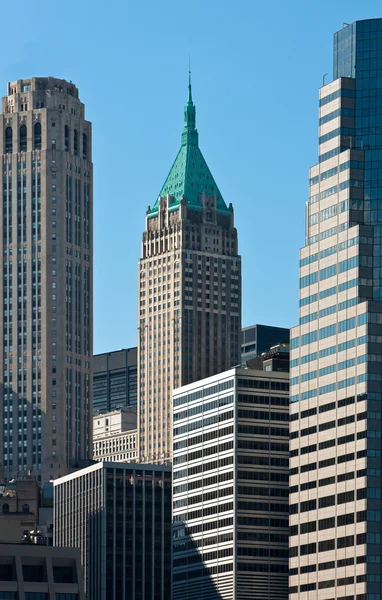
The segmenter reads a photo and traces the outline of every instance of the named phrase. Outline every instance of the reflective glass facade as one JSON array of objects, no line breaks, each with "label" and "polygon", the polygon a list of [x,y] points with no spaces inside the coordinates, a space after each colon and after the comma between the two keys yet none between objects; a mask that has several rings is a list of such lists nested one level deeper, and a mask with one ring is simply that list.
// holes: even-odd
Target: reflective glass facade
[{"label": "reflective glass facade", "polygon": [[306,206],[306,243],[300,254],[300,325],[291,331],[290,518],[290,591],[292,600],[310,597],[337,599],[381,600],[381,531],[382,435],[381,431],[382,373],[382,256],[381,247],[382,225],[382,45],[382,19],[354,22],[334,35],[334,81],[321,88],[319,106],[319,160],[310,170],[309,200]]},{"label": "reflective glass facade", "polygon": [[54,485],[54,546],[79,547],[84,568],[85,590],[88,598],[92,600],[107,600],[111,598],[130,598],[150,600],[171,600],[171,467],[161,466],[102,462],[57,480]]},{"label": "reflective glass facade", "polygon": [[136,407],[137,403],[137,347],[96,355],[95,354],[93,362],[93,410],[94,414],[111,411],[124,407]]}]

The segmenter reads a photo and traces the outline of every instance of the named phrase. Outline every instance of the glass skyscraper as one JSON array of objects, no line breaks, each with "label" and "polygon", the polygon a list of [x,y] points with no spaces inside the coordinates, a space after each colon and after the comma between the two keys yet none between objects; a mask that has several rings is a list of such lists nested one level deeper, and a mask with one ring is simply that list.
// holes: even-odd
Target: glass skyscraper
[{"label": "glass skyscraper", "polygon": [[290,449],[291,487],[290,590],[292,600],[299,598],[381,600],[381,491],[382,311],[382,18],[352,23],[334,35],[334,80],[321,88],[319,96],[319,162],[310,169],[309,200],[306,206],[306,243],[300,254],[300,324],[291,331],[291,440]]}]

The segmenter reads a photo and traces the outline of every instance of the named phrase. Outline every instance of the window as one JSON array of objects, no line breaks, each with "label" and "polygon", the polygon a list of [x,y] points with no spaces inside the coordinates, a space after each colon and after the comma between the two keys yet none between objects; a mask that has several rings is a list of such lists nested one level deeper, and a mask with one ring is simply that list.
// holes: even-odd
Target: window
[{"label": "window", "polygon": [[86,159],[87,159],[88,155],[88,138],[86,133],[84,133],[83,136],[83,158]]},{"label": "window", "polygon": [[75,128],[74,132],[73,147],[73,151],[74,155],[78,156],[78,132]]},{"label": "window", "polygon": [[19,142],[20,146],[20,152],[26,152],[27,150],[27,129],[26,125],[22,124],[20,128],[20,138]]},{"label": "window", "polygon": [[41,150],[41,123],[37,122],[34,126],[34,149],[37,150]]},{"label": "window", "polygon": [[65,125],[64,142],[64,147],[65,151],[69,152],[69,129],[68,125]]},{"label": "window", "polygon": [[23,512],[25,513],[29,513],[29,504],[23,504]]},{"label": "window", "polygon": [[12,129],[11,127],[7,127],[5,131],[5,152],[8,153],[12,153],[13,151],[13,134]]},{"label": "window", "polygon": [[8,512],[9,514],[9,504],[5,503],[7,504],[3,504],[2,511],[2,512],[7,514]]}]

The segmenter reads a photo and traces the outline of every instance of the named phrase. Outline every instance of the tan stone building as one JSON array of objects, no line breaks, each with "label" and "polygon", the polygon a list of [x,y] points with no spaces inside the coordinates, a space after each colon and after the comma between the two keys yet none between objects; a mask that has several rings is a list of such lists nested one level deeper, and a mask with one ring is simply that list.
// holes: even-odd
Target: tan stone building
[{"label": "tan stone building", "polygon": [[137,415],[135,410],[125,407],[117,410],[93,416],[93,459],[99,461],[121,461],[128,462],[136,460],[138,455],[137,450]]},{"label": "tan stone building", "polygon": [[176,388],[223,371],[238,364],[240,359],[241,307],[241,259],[238,253],[238,243],[232,204],[226,205],[199,148],[194,106],[189,85],[189,96],[184,114],[185,120],[180,149],[168,176],[153,207],[146,211],[146,229],[143,234],[141,258],[139,262],[138,306],[138,439],[141,461],[155,462],[172,458],[172,390]]},{"label": "tan stone building", "polygon": [[35,531],[38,525],[39,509],[39,493],[37,481],[34,479],[24,479],[13,482],[1,487],[0,504],[0,543],[20,543],[25,532]]},{"label": "tan stone building", "polygon": [[0,409],[4,425],[0,430],[0,468],[5,478],[24,476],[30,469],[40,480],[48,480],[64,474],[88,457],[91,451],[92,269],[92,147],[91,124],[85,120],[84,107],[75,84],[49,77],[20,80],[8,84],[8,94],[2,100],[2,113],[0,117],[0,150],[3,178],[0,239],[3,255],[0,284],[3,307],[0,318],[2,341],[0,345]]}]

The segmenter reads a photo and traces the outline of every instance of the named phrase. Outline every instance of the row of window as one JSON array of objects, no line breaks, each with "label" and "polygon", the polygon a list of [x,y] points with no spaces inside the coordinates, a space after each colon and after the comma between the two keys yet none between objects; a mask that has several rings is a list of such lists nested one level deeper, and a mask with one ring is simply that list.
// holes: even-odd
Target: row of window
[{"label": "row of window", "polygon": [[380,374],[368,373],[370,374],[365,373],[356,377],[352,377],[339,381],[336,383],[328,384],[320,387],[320,388],[311,390],[304,392],[299,395],[294,395],[290,397],[290,404],[298,401],[302,401],[316,397],[319,395],[323,395],[355,385],[355,383],[362,383],[366,381],[382,381],[382,377]]},{"label": "row of window", "polygon": [[233,448],[233,440],[222,443],[223,444],[218,445],[208,446],[196,451],[181,455],[175,456],[173,462],[174,466],[184,463],[186,463],[209,456],[224,452],[229,450]]},{"label": "row of window", "polygon": [[322,174],[310,178],[309,182],[309,186],[314,185],[335,175],[348,169],[364,169],[365,163],[358,161],[348,161],[343,163],[336,167],[334,167],[321,173]]},{"label": "row of window", "polygon": [[315,320],[319,317],[321,318],[335,313],[338,311],[344,310],[356,305],[358,302],[358,297],[354,297],[346,301],[331,306],[324,309],[322,309],[318,312],[311,313],[299,318],[299,324],[302,325],[311,322]]},{"label": "row of window", "polygon": [[233,479],[233,470],[228,472],[220,473],[219,475],[215,475],[178,485],[173,487],[173,495],[175,495],[195,490],[201,487],[207,487],[212,485],[216,485]]},{"label": "row of window", "polygon": [[325,161],[330,159],[334,157],[339,155],[342,150],[340,147],[337,147],[319,156],[319,163],[325,162]]},{"label": "row of window", "polygon": [[340,117],[354,117],[355,115],[355,111],[354,109],[344,108],[342,107],[324,116],[319,119],[319,126],[321,126],[334,119]]},{"label": "row of window", "polygon": [[231,455],[219,460],[215,460],[202,464],[198,463],[197,465],[180,470],[174,473],[174,479],[177,479],[185,477],[191,477],[191,476],[207,472],[213,470],[222,468],[233,464],[233,456]]},{"label": "row of window", "polygon": [[218,415],[214,415],[210,416],[198,421],[188,423],[184,425],[174,428],[173,433],[174,437],[189,432],[193,431],[197,429],[201,429],[233,418],[234,413],[233,411],[229,411],[224,413],[219,413]]},{"label": "row of window", "polygon": [[[318,432],[326,431],[333,428],[337,427],[341,427],[355,422],[355,415],[353,414],[342,417],[337,420],[333,420],[328,422],[320,423],[318,426],[314,425],[307,428],[297,430],[290,433],[290,439],[295,439],[299,437],[304,437],[308,435],[312,435]],[[381,412],[375,412],[371,413],[375,416],[372,417],[370,413],[363,412],[357,414],[357,422],[367,419],[367,418],[381,420]],[[321,450],[322,449],[335,445],[332,440],[325,440],[322,444]]]},{"label": "row of window", "polygon": [[292,558],[321,552],[333,551],[344,548],[351,547],[355,545],[361,545],[369,543],[376,543],[380,544],[381,534],[363,533],[355,535],[352,535],[321,541],[316,544],[315,542],[299,546],[291,547],[289,556]]},{"label": "row of window", "polygon": [[221,382],[212,386],[195,391],[180,397],[175,397],[173,400],[173,404],[174,408],[183,405],[181,404],[189,403],[202,398],[206,397],[210,395],[219,393],[231,388],[234,386],[234,380],[232,379],[227,381]]},{"label": "row of window", "polygon": [[373,256],[360,256],[358,255],[342,261],[337,264],[331,265],[320,270],[301,277],[300,278],[299,283],[300,289],[307,287],[336,275],[336,274],[340,274],[359,266],[372,267],[373,261]]},{"label": "row of window", "polygon": [[317,261],[319,256],[320,260],[321,259],[325,258],[355,245],[362,244],[373,244],[373,237],[356,236],[338,244],[332,246],[323,250],[318,254],[317,252],[300,260],[300,267],[310,264]]},{"label": "row of window", "polygon": [[[366,511],[362,511],[358,511],[355,515],[354,511],[342,515],[307,522],[301,524],[300,526],[296,524],[290,527],[290,536],[302,535],[309,533],[333,528],[337,525],[339,527],[353,524],[356,522],[366,522]],[[381,511],[367,511],[375,513],[373,520],[376,521],[381,521]]]},{"label": "row of window", "polygon": [[[33,150],[41,150],[41,123],[36,122],[33,128]],[[19,152],[27,152],[27,128],[24,124],[20,126],[19,137]],[[8,126],[5,130],[5,153],[13,153],[13,132],[12,127]]]},{"label": "row of window", "polygon": [[[356,397],[354,396],[338,400],[338,403],[332,402],[318,406],[318,412],[319,414],[333,410],[335,410],[337,406],[340,408],[353,404],[357,401],[358,402],[365,401],[367,398],[367,394],[360,394]],[[317,414],[317,407],[312,407],[312,408],[296,413],[290,416],[290,421],[292,422],[301,419],[307,418],[313,416]],[[292,456],[292,452],[290,455]]]},{"label": "row of window", "polygon": [[341,97],[342,98],[355,98],[355,90],[345,89],[342,89],[342,88],[324,97],[319,100],[319,106],[321,107],[334,100]]},{"label": "row of window", "polygon": [[[292,338],[290,343],[292,349],[293,349],[318,341],[318,339],[324,339],[336,334],[338,327],[338,333],[346,331],[352,328],[366,324],[369,322],[380,322],[382,319],[382,315],[373,315],[366,313],[339,322],[302,335],[300,337]],[[375,319],[371,318],[375,316]]]},{"label": "row of window", "polygon": [[332,227],[327,230],[321,231],[319,235],[315,234],[308,238],[308,245],[314,244],[319,240],[323,240],[342,232],[352,227],[358,223],[345,222],[338,225],[338,227]]},{"label": "row of window", "polygon": [[231,427],[220,428],[209,431],[203,434],[198,435],[191,438],[181,440],[177,442],[174,442],[173,446],[174,452],[179,449],[188,448],[195,445],[205,443],[215,439],[224,437],[233,433],[233,426],[229,426]]},{"label": "row of window", "polygon": [[[317,488],[317,482],[319,487],[323,487],[327,485],[332,485],[336,483],[340,483],[346,481],[350,481],[355,479],[355,477],[381,477],[382,473],[381,469],[362,469],[355,472],[354,469],[348,473],[344,473],[337,475],[337,479],[335,476],[326,477],[317,481],[310,481],[307,483],[301,484],[300,489],[301,492],[304,491]],[[290,494],[299,492],[299,485],[294,486],[290,487]],[[382,513],[378,512],[374,519],[380,521],[381,519],[381,514]]]},{"label": "row of window", "polygon": [[[300,592],[307,592],[316,590],[327,589],[337,587],[352,585],[355,583],[371,582],[376,583],[380,583],[382,580],[382,576],[373,574],[361,574],[363,575],[351,576],[329,580],[319,581],[318,584],[312,583],[304,584],[300,585]],[[371,596],[375,596],[375,600],[381,600],[380,594],[358,594],[356,598],[360,600],[362,596],[364,600],[371,600]],[[298,593],[298,586],[292,586],[289,589],[289,594]],[[344,598],[350,598],[353,600],[354,596],[347,596]]]},{"label": "row of window", "polygon": [[233,403],[234,396],[232,395],[217,398],[209,402],[190,407],[190,408],[174,413],[173,420],[175,422],[183,419],[190,418],[198,414],[202,413],[206,413],[210,411],[226,405]]},{"label": "row of window", "polygon": [[366,362],[373,362],[372,356],[374,357],[374,362],[382,362],[382,355],[362,355],[356,358],[350,359],[329,365],[318,370],[319,371],[315,370],[304,374],[299,377],[292,378],[290,382],[291,386],[308,381],[315,379],[319,376],[321,377],[332,373],[352,367],[358,364],[362,364]]},{"label": "row of window", "polygon": [[[300,567],[300,574],[304,574],[311,573],[318,571],[329,570],[337,568],[339,569],[347,566],[351,566],[355,564],[363,564],[367,563],[376,564],[380,564],[382,557],[378,556],[369,555],[367,556],[357,556],[356,559],[352,557],[330,561],[305,565]],[[289,575],[292,576],[297,575],[299,571],[298,567],[294,567],[289,570]],[[352,595],[351,600],[354,598]]]},{"label": "row of window", "polygon": [[[349,435],[339,437],[332,440],[327,440],[318,444],[318,448],[319,450],[341,445],[355,441],[354,433]],[[316,462],[301,465],[301,473],[313,471],[319,469],[323,469],[336,464],[336,457],[332,457],[318,462],[318,468]],[[381,451],[369,450],[362,450],[357,452],[357,458],[371,457],[380,457]],[[355,457],[354,453],[348,453],[348,454],[337,456],[337,464],[343,464],[344,462],[353,461]],[[317,444],[313,444],[301,449],[301,454],[304,454],[303,450],[309,452],[314,452],[317,450]],[[291,469],[291,475],[296,475],[299,471],[298,466]],[[306,489],[309,489],[310,483],[306,484]],[[362,437],[357,434],[357,438]],[[363,434],[366,432],[361,432],[359,433]]]},{"label": "row of window", "polygon": [[354,128],[340,127],[325,134],[321,136],[320,136],[318,141],[319,145],[328,141],[340,135],[349,136],[354,136],[355,134]]},{"label": "row of window", "polygon": [[[40,122],[36,122],[33,127],[33,150],[42,150],[42,130]],[[21,124],[19,132],[19,152],[26,152],[28,148],[27,127],[25,124]],[[10,154],[13,152],[13,132],[12,127],[8,126],[5,130],[5,153]],[[79,155],[79,133],[77,129],[73,129],[73,155]],[[83,133],[82,138],[82,155],[84,159],[88,159],[88,137],[86,133]],[[65,151],[70,151],[70,132],[69,127],[65,124],[64,137],[64,147]]]}]

